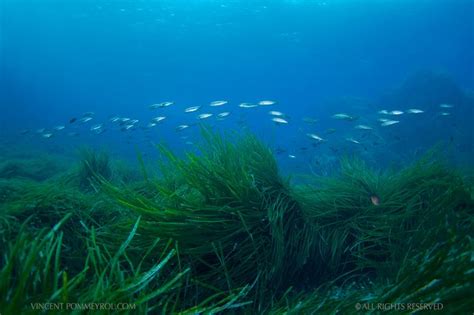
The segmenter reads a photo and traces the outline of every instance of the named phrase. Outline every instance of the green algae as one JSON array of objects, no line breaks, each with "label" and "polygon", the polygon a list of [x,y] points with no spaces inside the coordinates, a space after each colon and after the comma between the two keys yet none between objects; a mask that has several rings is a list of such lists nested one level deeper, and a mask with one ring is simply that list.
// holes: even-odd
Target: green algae
[{"label": "green algae", "polygon": [[0,261],[1,282],[0,289],[0,310],[6,313],[33,310],[25,308],[33,302],[129,302],[138,305],[131,313],[194,314],[237,313],[266,314],[354,313],[358,303],[376,315],[380,310],[368,308],[378,304],[442,303],[445,310],[454,313],[469,312],[472,307],[467,297],[472,295],[474,262],[472,241],[474,204],[472,198],[472,182],[435,157],[435,152],[402,169],[380,171],[369,167],[359,160],[343,159],[339,173],[329,177],[310,176],[304,185],[296,185],[279,173],[278,165],[269,148],[253,136],[219,135],[203,129],[203,141],[196,152],[179,157],[164,146],[158,146],[160,176],[151,176],[142,162],[142,173],[147,175],[141,182],[125,168],[123,174],[105,153],[88,151],[73,170],[60,173],[40,182],[22,176],[1,179],[0,184],[0,248],[4,254]]}]

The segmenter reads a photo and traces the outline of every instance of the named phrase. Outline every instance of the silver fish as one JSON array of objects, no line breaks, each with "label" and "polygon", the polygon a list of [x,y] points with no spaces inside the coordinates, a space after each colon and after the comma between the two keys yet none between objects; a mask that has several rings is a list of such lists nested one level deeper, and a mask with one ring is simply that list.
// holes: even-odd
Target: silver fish
[{"label": "silver fish", "polygon": [[382,122],[381,126],[383,126],[383,127],[392,125],[400,123],[398,122],[400,121],[392,120],[387,120],[389,121]]},{"label": "silver fish", "polygon": [[285,114],[281,112],[277,111],[269,111],[268,113],[273,116],[278,116],[282,117],[286,115]]},{"label": "silver fish", "polygon": [[268,100],[264,100],[259,102],[258,101],[258,105],[263,106],[268,106],[276,104],[276,102],[274,101]]},{"label": "silver fish", "polygon": [[99,124],[91,126],[90,130],[92,131],[96,131],[102,129],[103,125],[104,124]]},{"label": "silver fish", "polygon": [[346,141],[351,142],[355,144],[360,144],[360,142],[352,138],[346,138]]},{"label": "silver fish", "polygon": [[123,126],[121,130],[123,131],[127,131],[132,129],[136,126],[134,125],[127,125]]},{"label": "silver fish", "polygon": [[92,117],[87,116],[85,117],[84,117],[80,119],[79,120],[80,123],[86,123],[93,119]]},{"label": "silver fish", "polygon": [[60,131],[66,128],[65,127],[64,125],[58,125],[60,126],[55,126],[53,129],[57,131]]},{"label": "silver fish", "polygon": [[372,130],[373,128],[369,126],[365,125],[357,125],[353,128],[361,130]]},{"label": "silver fish", "polygon": [[218,116],[216,117],[220,118],[224,118],[230,115],[230,112],[223,112],[216,115]]},{"label": "silver fish", "polygon": [[193,107],[189,107],[184,110],[185,113],[188,113],[195,112],[200,109],[201,106],[191,106]]},{"label": "silver fish", "polygon": [[390,115],[388,114],[390,113],[386,110],[381,110],[377,112],[380,114]]},{"label": "silver fish", "polygon": [[105,132],[105,129],[101,128],[99,128],[91,131],[96,134],[101,134]]},{"label": "silver fish", "polygon": [[153,104],[149,106],[150,109],[154,109],[166,107],[170,106],[174,104],[174,102],[160,102],[162,103]]},{"label": "silver fish", "polygon": [[163,102],[158,104],[160,108],[161,107],[166,107],[170,106],[174,104],[174,102],[169,102],[170,101],[166,102]]},{"label": "silver fish", "polygon": [[53,133],[43,133],[42,136],[44,138],[51,138],[53,135]]},{"label": "silver fish", "polygon": [[165,119],[167,118],[164,116],[158,116],[154,118],[153,117],[152,122],[158,123],[164,120]]},{"label": "silver fish", "polygon": [[210,103],[210,107],[211,106],[215,107],[224,105],[228,103],[227,101],[221,100],[219,101],[214,101]]},{"label": "silver fish", "polygon": [[185,129],[189,128],[189,125],[188,125],[182,124],[184,125],[180,125],[176,127],[177,132],[178,131],[181,131]]},{"label": "silver fish", "polygon": [[393,110],[388,113],[391,115],[401,115],[405,112],[398,110]]},{"label": "silver fish", "polygon": [[211,113],[204,113],[202,114],[201,114],[197,116],[199,120],[200,119],[206,119],[214,115]]},{"label": "silver fish", "polygon": [[308,133],[306,134],[310,139],[315,140],[319,142],[325,141],[324,139],[317,135],[312,133]]},{"label": "silver fish", "polygon": [[417,114],[424,113],[424,111],[419,109],[416,109],[412,108],[414,109],[409,109],[408,108],[407,113],[413,114]]},{"label": "silver fish", "polygon": [[342,120],[351,121],[355,120],[356,118],[347,114],[343,113],[337,113],[339,114],[335,114],[331,117],[338,120]]},{"label": "silver fish", "polygon": [[455,106],[451,104],[447,104],[443,103],[445,104],[440,104],[439,107],[442,108],[452,108]]},{"label": "silver fish", "polygon": [[278,124],[288,124],[288,121],[282,118],[278,117],[274,117],[273,119],[272,117],[272,121]]},{"label": "silver fish", "polygon": [[253,108],[259,106],[254,104],[248,103],[242,103],[238,105],[240,106],[238,107],[245,108]]},{"label": "silver fish", "polygon": [[288,157],[292,159],[295,159],[297,157],[295,155],[289,154]]}]

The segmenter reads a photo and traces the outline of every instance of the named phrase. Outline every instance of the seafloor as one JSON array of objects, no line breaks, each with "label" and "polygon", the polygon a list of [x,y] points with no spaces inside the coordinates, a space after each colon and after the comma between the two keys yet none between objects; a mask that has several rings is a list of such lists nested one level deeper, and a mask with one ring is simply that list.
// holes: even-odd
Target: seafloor
[{"label": "seafloor", "polygon": [[[343,159],[339,173],[330,177],[307,176],[301,181],[290,180],[281,175],[271,150],[252,135],[223,136],[204,129],[200,153],[178,157],[164,147],[159,148],[161,161],[151,166],[141,162],[137,171],[112,159],[104,152],[83,150],[77,163],[70,166],[54,157],[22,155],[3,157],[0,166],[0,314],[52,313],[129,314],[359,314],[430,312],[438,310],[448,314],[471,314],[474,309],[473,181],[438,158],[436,150],[403,169],[374,170],[358,160]],[[149,168],[160,169],[159,177]]]}]

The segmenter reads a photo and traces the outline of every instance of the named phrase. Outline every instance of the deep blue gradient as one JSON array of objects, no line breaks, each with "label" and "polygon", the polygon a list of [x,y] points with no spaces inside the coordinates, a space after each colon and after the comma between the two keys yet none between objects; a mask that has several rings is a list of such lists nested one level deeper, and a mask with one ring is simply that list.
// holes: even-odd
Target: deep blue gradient
[{"label": "deep blue gradient", "polygon": [[[175,131],[176,125],[196,122],[195,115],[182,112],[188,106],[203,105],[201,112],[232,111],[226,122],[211,121],[211,125],[234,130],[247,126],[274,146],[296,155],[301,147],[312,147],[305,136],[308,131],[323,134],[325,129],[333,127],[341,133],[318,152],[335,153],[348,144],[343,140],[350,136],[359,137],[347,123],[331,120],[330,115],[344,111],[360,117],[357,123],[375,124],[377,111],[385,107],[377,101],[404,83],[405,78],[423,69],[445,74],[462,89],[472,89],[474,85],[474,13],[473,0],[415,1],[303,1],[233,1],[185,0],[101,1],[90,0],[52,1],[2,0],[1,5],[0,34],[1,38],[0,117],[2,143],[24,142],[47,148],[73,148],[84,143],[105,145],[115,152],[134,154],[134,145],[145,151],[150,143],[164,141],[175,147],[185,147],[199,129],[194,127],[180,134]],[[410,117],[387,133],[385,128],[379,133],[386,138],[403,137],[398,147],[403,152],[404,144],[423,145],[415,140],[419,135],[403,130],[409,123],[411,131],[416,130],[416,124],[432,124],[429,130],[439,130],[439,126],[453,126],[459,117],[473,121],[472,108],[455,105],[453,115],[446,120],[435,117],[438,108],[431,107],[424,116]],[[106,121],[114,115],[139,119],[141,125],[146,125],[151,117],[163,115],[169,117],[160,125],[147,131],[119,132]],[[86,126],[69,125],[68,120],[87,111],[96,112],[94,123],[107,122],[107,131],[100,135],[91,134]],[[49,140],[33,134],[19,135],[22,129],[50,128],[61,124],[67,125],[63,136],[59,133]],[[450,140],[455,132],[472,140],[470,123],[444,133],[426,143],[427,148],[438,141]],[[280,110],[290,117],[289,126],[275,126],[268,117],[267,110]],[[279,103],[271,108],[241,109],[236,106],[242,102],[256,102],[263,99],[275,100]],[[366,145],[360,154],[374,156],[384,153],[383,146]],[[147,106],[164,101],[176,102],[170,107],[151,111]],[[208,108],[208,102],[221,99],[230,103],[220,108]],[[388,109],[428,108],[415,102]],[[315,127],[300,121],[305,115],[319,120]],[[65,135],[68,130],[77,130],[81,136],[71,138]],[[345,103],[340,99],[348,97],[361,99]]]}]

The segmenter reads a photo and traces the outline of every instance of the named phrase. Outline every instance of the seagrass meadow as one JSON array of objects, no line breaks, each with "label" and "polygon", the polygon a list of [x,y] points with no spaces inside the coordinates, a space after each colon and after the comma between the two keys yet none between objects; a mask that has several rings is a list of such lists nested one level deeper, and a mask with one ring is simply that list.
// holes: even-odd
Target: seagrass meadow
[{"label": "seagrass meadow", "polygon": [[[219,134],[203,128],[201,142],[196,152],[178,156],[165,146],[157,146],[157,161],[148,165],[138,154],[139,169],[135,170],[117,162],[105,152],[83,148],[74,166],[47,157],[4,159],[0,165],[0,314],[330,314],[431,313],[435,307],[444,314],[471,314],[474,309],[474,245],[473,239],[474,183],[465,170],[458,170],[442,159],[436,149],[401,169],[373,169],[360,160],[351,158],[341,159],[338,173],[325,177],[313,175],[282,176],[271,150],[252,134]],[[133,308],[84,310],[78,307],[91,304],[133,305]],[[74,303],[77,308],[66,308],[67,303]]]}]

